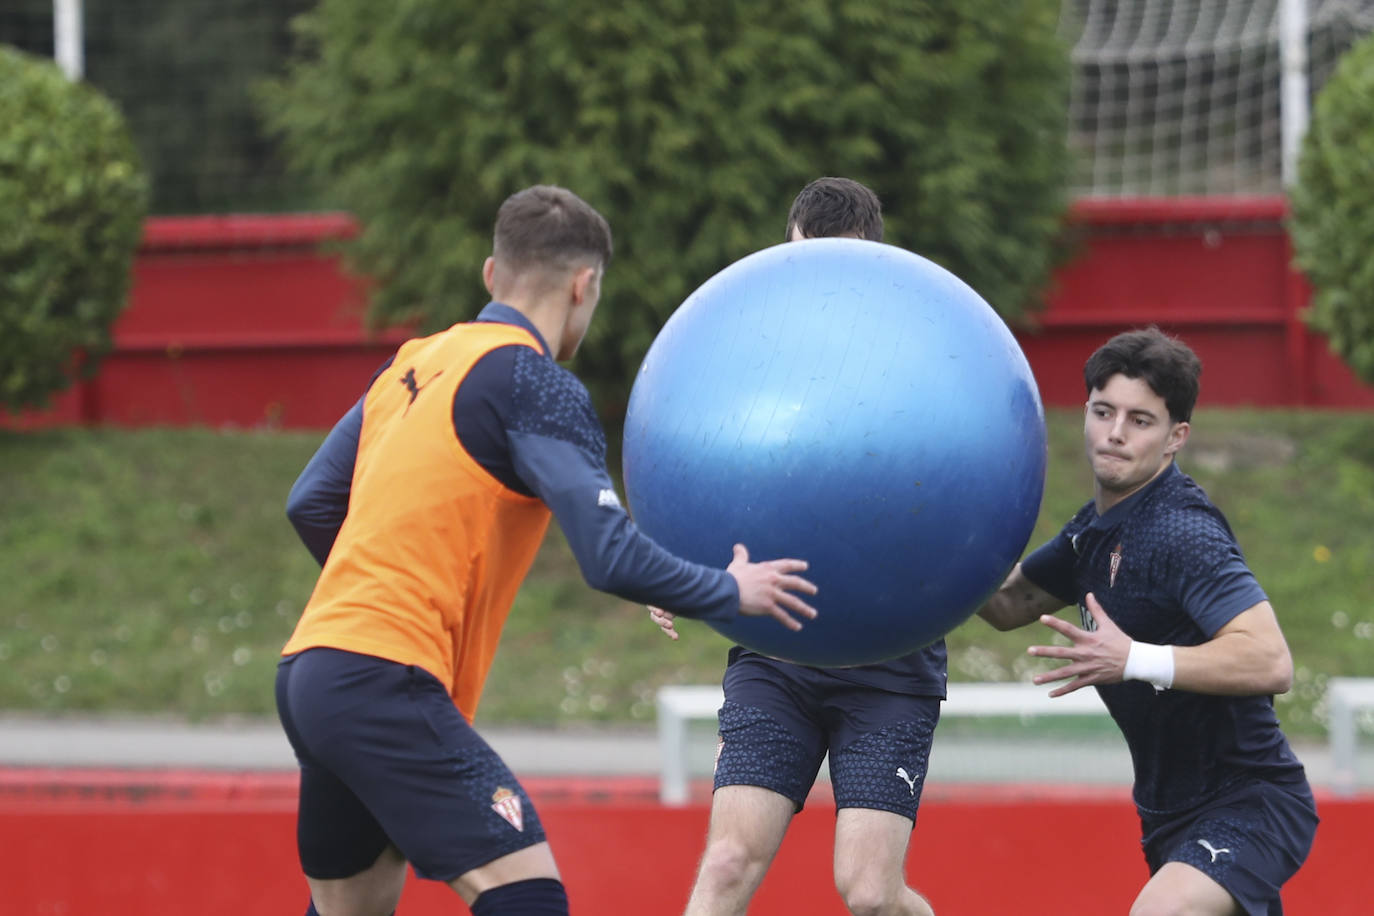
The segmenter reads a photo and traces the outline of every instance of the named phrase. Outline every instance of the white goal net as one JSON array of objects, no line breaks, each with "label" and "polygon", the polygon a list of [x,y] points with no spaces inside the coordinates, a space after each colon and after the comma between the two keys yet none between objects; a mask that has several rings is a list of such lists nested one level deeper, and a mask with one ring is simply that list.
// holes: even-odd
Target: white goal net
[{"label": "white goal net", "polygon": [[1339,56],[1374,27],[1374,0],[1065,0],[1061,31],[1071,45],[1074,68],[1069,131],[1076,157],[1073,190],[1078,196],[1134,196],[1280,194],[1306,117],[1308,103],[1330,76]]},{"label": "white goal net", "polygon": [[[1077,196],[1269,195],[1281,193],[1292,172],[1309,105],[1332,73],[1341,54],[1374,29],[1374,0],[1061,0],[1060,31],[1072,53],[1070,116],[1066,128],[1075,157],[1071,191]],[[316,4],[314,0],[0,0],[0,42],[54,57],[116,99],[125,111],[154,177],[154,213],[219,212],[301,208],[298,186],[284,177],[282,165],[251,104],[251,85],[285,68],[289,46],[287,21]],[[192,34],[195,42],[178,44],[174,36]]]}]

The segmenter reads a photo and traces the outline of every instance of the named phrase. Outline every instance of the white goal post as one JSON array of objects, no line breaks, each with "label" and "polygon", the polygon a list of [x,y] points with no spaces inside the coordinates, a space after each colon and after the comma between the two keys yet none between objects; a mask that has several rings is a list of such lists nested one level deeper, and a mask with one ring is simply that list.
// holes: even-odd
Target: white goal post
[{"label": "white goal post", "polygon": [[54,0],[53,6],[54,12],[53,28],[54,42],[54,58],[70,81],[80,80],[84,73],[83,0]]},{"label": "white goal post", "polygon": [[1326,701],[1328,706],[1329,732],[1332,766],[1332,788],[1336,793],[1346,795],[1353,794],[1359,784],[1357,742],[1361,717],[1374,714],[1374,678],[1333,677],[1327,683]]}]

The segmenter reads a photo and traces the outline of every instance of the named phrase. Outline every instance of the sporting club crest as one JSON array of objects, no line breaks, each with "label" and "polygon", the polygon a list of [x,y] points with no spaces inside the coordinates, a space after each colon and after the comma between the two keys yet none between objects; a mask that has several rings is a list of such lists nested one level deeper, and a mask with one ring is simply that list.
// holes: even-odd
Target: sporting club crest
[{"label": "sporting club crest", "polygon": [[523,831],[523,814],[521,798],[510,789],[500,786],[492,796],[492,809],[518,831]]}]

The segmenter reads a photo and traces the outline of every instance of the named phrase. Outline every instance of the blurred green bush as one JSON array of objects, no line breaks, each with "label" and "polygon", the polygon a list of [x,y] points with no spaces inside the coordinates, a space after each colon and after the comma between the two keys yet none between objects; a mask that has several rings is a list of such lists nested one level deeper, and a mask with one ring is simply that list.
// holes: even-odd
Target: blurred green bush
[{"label": "blurred green bush", "polygon": [[69,82],[52,62],[0,46],[0,406],[12,411],[47,405],[51,395],[68,387],[75,378],[94,374],[111,345],[111,326],[126,304],[131,264],[146,210],[148,187],[123,118],[113,104],[87,85]]},{"label": "blurred green bush", "polygon": [[555,183],[571,188],[608,216],[618,251],[579,368],[610,417],[654,335],[672,310],[710,275],[757,248],[781,241],[790,200],[807,181],[822,175],[846,175],[870,184],[884,201],[889,241],[931,258],[961,276],[1006,317],[1034,307],[1053,266],[1067,191],[1066,112],[1070,67],[1067,49],[1057,36],[1058,0],[970,0],[914,4],[892,0],[641,0],[607,5],[597,0],[496,4],[475,0],[413,0],[389,5],[360,0],[326,0],[296,23],[301,47],[288,75],[263,92],[264,109],[300,173],[324,184],[324,197],[359,217],[364,231],[345,248],[353,268],[375,281],[370,317],[378,325],[417,321],[429,330],[471,317],[486,300],[478,278],[497,208],[507,195],[533,183]]},{"label": "blurred green bush", "polygon": [[1369,36],[1347,52],[1317,98],[1301,151],[1298,180],[1292,191],[1291,231],[1298,265],[1314,286],[1314,298],[1306,314],[1310,325],[1327,335],[1331,348],[1365,381],[1374,382],[1374,36]]}]

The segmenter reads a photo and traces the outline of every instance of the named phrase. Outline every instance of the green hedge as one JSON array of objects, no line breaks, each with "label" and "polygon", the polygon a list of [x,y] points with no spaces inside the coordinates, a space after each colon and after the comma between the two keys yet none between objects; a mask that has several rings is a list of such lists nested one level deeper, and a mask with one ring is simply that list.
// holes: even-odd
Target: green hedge
[{"label": "green hedge", "polygon": [[1311,325],[1327,335],[1332,349],[1365,381],[1374,382],[1374,36],[1369,36],[1346,53],[1317,98],[1299,162],[1299,178],[1293,190],[1291,228],[1298,266],[1306,273],[1316,291],[1307,317]]},{"label": "green hedge", "polygon": [[130,267],[146,210],[147,186],[122,116],[110,102],[88,86],[70,83],[52,62],[0,46],[0,234],[0,407],[16,410],[46,405],[53,394],[69,386],[75,376],[93,374],[111,345],[110,327],[126,303]]},{"label": "green hedge", "polygon": [[418,319],[429,329],[470,317],[485,300],[478,274],[500,201],[520,187],[545,181],[570,187],[608,216],[618,246],[600,313],[579,359],[583,377],[621,394],[656,331],[675,307],[708,276],[753,250],[782,240],[787,209],[802,184],[819,175],[848,175],[871,185],[885,202],[889,241],[933,258],[966,280],[1006,316],[1033,305],[1054,264],[1056,236],[1066,203],[1068,53],[1056,34],[1059,0],[967,0],[917,4],[888,0],[733,0],[525,3],[500,4],[477,0],[325,0],[299,23],[301,53],[287,76],[264,93],[265,110],[299,170],[324,184],[326,198],[359,216],[364,231],[347,249],[354,268],[376,281],[371,317],[379,325]]}]

